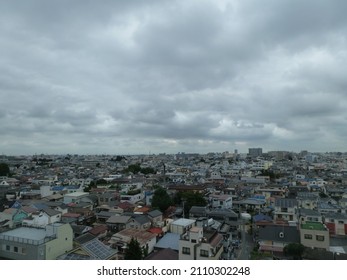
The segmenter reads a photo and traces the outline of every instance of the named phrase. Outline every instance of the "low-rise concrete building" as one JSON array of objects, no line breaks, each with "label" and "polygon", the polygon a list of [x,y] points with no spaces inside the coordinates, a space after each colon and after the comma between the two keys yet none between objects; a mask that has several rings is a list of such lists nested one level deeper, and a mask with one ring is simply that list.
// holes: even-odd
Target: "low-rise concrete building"
[{"label": "low-rise concrete building", "polygon": [[181,235],[179,242],[179,260],[216,260],[220,259],[223,251],[223,236],[216,231],[212,231],[204,229],[200,227],[196,227],[194,226],[185,233]]},{"label": "low-rise concrete building", "polygon": [[307,222],[300,225],[300,243],[306,247],[324,249],[328,250],[330,245],[329,232],[326,226],[323,224],[319,222]]},{"label": "low-rise concrete building", "polygon": [[70,224],[55,223],[46,226],[45,228],[21,227],[15,229],[0,233],[0,257],[8,259],[23,260],[54,260],[59,256],[69,251],[73,248],[73,232]]}]

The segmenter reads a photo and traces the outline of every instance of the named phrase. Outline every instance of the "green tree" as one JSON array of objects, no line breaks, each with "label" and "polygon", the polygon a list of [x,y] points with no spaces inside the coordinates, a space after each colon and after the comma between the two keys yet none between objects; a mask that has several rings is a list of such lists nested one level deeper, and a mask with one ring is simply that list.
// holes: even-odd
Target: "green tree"
[{"label": "green tree", "polygon": [[108,182],[104,179],[99,179],[96,181],[96,185],[107,185]]},{"label": "green tree", "polygon": [[0,163],[0,176],[10,176],[10,170],[9,166],[5,163]]},{"label": "green tree", "polygon": [[320,198],[326,198],[329,196],[324,193],[325,192],[320,192],[319,194]]},{"label": "green tree", "polygon": [[157,187],[154,192],[152,200],[152,207],[154,208],[158,208],[161,212],[165,212],[168,208],[168,207],[172,205],[172,200],[171,198],[165,189],[161,187]]},{"label": "green tree", "polygon": [[140,172],[141,171],[141,167],[140,164],[132,164],[128,166],[129,167],[125,169],[124,172],[127,173],[131,173],[136,174]]},{"label": "green tree", "polygon": [[275,173],[271,170],[262,170],[260,175],[263,176],[269,176],[270,178],[270,180],[274,180],[280,178],[280,175]]},{"label": "green tree", "polygon": [[124,257],[125,260],[139,260],[143,259],[143,253],[144,253],[139,243],[136,239],[132,237],[130,241],[127,245],[125,250]]},{"label": "green tree", "polygon": [[293,259],[297,260],[302,259],[302,254],[303,254],[305,249],[304,245],[303,245],[299,243],[290,243],[285,246],[284,245],[283,251],[285,256],[293,257]]},{"label": "green tree", "polygon": [[178,205],[183,205],[183,201],[184,203],[184,210],[185,216],[187,216],[192,206],[206,206],[207,202],[202,194],[198,192],[188,191],[184,191],[186,192],[177,192],[174,198],[174,202]]},{"label": "green tree", "polygon": [[136,164],[132,164],[127,167],[123,172],[126,173],[130,173],[137,174],[141,172],[141,173],[146,175],[149,174],[155,174],[156,172],[156,170],[150,167],[141,168],[140,164],[138,163]]},{"label": "green tree", "polygon": [[156,170],[150,167],[145,167],[147,168],[142,168],[141,171],[141,173],[146,175],[149,174],[155,174],[156,172]]}]

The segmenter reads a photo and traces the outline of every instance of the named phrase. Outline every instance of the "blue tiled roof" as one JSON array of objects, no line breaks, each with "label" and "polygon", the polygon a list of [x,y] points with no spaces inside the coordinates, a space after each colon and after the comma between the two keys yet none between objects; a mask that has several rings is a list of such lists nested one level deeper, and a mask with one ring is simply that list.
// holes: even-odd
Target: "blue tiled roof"
[{"label": "blue tiled roof", "polygon": [[54,186],[52,189],[52,191],[63,191],[65,187],[63,186]]},{"label": "blue tiled roof", "polygon": [[254,222],[263,221],[272,221],[272,218],[269,216],[263,214],[259,214],[254,216],[253,217]]},{"label": "blue tiled roof", "polygon": [[71,190],[78,189],[79,189],[79,186],[73,185],[69,185],[71,186],[66,186],[66,188]]},{"label": "blue tiled roof", "polygon": [[45,209],[49,207],[45,204],[39,203],[34,203],[36,204],[32,204],[31,206],[39,210]]}]

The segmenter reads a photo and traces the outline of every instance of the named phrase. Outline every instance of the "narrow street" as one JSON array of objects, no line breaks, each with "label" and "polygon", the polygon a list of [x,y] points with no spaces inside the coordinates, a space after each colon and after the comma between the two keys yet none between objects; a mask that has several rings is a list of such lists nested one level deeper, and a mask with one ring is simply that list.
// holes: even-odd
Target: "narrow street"
[{"label": "narrow street", "polygon": [[247,229],[248,229],[247,225],[243,224],[241,227],[241,241],[242,241],[240,250],[237,257],[238,260],[249,260],[250,258],[251,251],[253,250],[253,245],[254,247],[252,236],[249,234]]}]

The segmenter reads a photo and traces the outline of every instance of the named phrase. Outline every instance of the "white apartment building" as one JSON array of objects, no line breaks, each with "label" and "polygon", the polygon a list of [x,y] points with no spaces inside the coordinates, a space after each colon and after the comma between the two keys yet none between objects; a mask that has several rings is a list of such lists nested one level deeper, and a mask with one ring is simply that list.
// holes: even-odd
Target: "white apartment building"
[{"label": "white apartment building", "polygon": [[223,236],[216,231],[205,230],[204,232],[203,228],[194,226],[185,233],[181,235],[179,242],[179,260],[216,260],[220,259],[223,251]]}]

